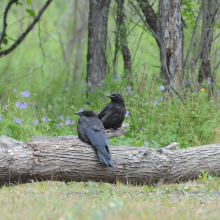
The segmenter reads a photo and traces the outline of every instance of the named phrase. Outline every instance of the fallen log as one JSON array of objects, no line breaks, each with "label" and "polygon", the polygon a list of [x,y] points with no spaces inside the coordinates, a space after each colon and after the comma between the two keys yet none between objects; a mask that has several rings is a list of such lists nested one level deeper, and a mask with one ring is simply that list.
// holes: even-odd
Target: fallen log
[{"label": "fallen log", "polygon": [[[178,181],[196,178],[201,174],[201,170],[207,171],[211,174],[216,175],[220,174],[220,144],[215,144],[190,148],[186,149],[172,150],[177,144],[175,143],[164,148],[158,149],[153,149],[146,147],[114,146],[110,146],[113,161],[116,167],[115,169],[102,166],[94,149],[91,145],[81,142],[78,138],[73,136],[69,137],[56,137],[52,138],[40,137],[35,137],[27,143],[18,141],[1,135],[0,140],[0,184],[27,182],[31,180],[51,180],[51,179],[63,181],[100,181],[114,183],[118,181],[123,182],[130,182],[140,184],[147,184]],[[110,138],[114,136],[111,132]]]}]

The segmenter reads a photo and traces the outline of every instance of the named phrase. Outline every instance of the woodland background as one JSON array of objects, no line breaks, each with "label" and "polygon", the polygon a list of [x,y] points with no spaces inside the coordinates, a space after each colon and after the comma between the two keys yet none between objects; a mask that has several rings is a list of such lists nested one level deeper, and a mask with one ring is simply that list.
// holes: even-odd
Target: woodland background
[{"label": "woodland background", "polygon": [[[0,133],[19,140],[27,141],[32,136],[40,135],[51,136],[76,134],[77,117],[72,114],[81,108],[94,110],[97,114],[109,100],[105,95],[114,91],[120,92],[125,99],[127,113],[125,121],[130,124],[127,134],[122,137],[110,140],[111,145],[147,146],[157,148],[165,146],[174,141],[180,143],[180,148],[219,142],[219,107],[220,89],[218,73],[219,69],[219,2],[214,0],[210,1],[150,1],[146,0],[130,1],[87,1],[52,1],[40,19],[19,46],[10,53],[4,56],[2,52],[11,46],[30,24],[46,1],[21,0],[12,5],[8,13],[6,34],[1,42],[0,83]],[[1,25],[3,28],[3,17],[8,1],[1,1]],[[94,63],[90,65],[87,50],[96,60],[97,69]]]},{"label": "woodland background", "polygon": [[[98,113],[109,101],[106,94],[116,91],[124,96],[126,107],[126,121],[129,125],[126,135],[109,140],[110,145],[123,146],[145,146],[153,148],[160,148],[177,141],[180,145],[176,148],[185,148],[220,142],[220,110],[219,45],[220,27],[219,0],[136,0],[59,0],[5,0],[0,3],[0,133],[21,141],[29,141],[32,136],[45,136],[76,135],[77,118],[73,112],[84,109],[91,109]],[[34,181],[24,184],[20,181],[14,185],[10,183],[10,168],[9,175],[2,175],[1,178],[9,178],[9,185],[0,186],[1,219],[96,219],[219,219],[220,179],[216,176],[211,176],[203,170],[197,179],[182,183],[159,184],[150,186],[127,183],[122,185],[119,180],[116,184],[87,182],[68,182],[57,181],[51,175],[51,181]],[[33,22],[35,23],[23,40],[23,34]],[[38,11],[48,5],[42,16],[38,16]],[[1,169],[7,172],[8,167],[1,163]],[[16,159],[23,159],[22,153]],[[216,168],[205,166],[207,170]],[[9,150],[5,153],[11,154]],[[57,162],[53,160],[50,164]]]}]

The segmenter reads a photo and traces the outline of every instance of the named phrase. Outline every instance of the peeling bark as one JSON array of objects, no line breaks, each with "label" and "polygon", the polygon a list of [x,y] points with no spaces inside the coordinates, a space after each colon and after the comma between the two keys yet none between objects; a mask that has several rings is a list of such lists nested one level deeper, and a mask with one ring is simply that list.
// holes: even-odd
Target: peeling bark
[{"label": "peeling bark", "polygon": [[177,89],[179,83],[183,84],[180,76],[182,71],[183,61],[184,37],[182,23],[181,19],[180,4],[179,0],[159,0],[158,15],[154,11],[152,5],[150,5],[148,0],[138,0],[140,7],[142,11],[145,16],[145,20],[149,27],[148,28],[151,32],[155,39],[158,45],[160,51],[161,69],[161,76],[164,81],[163,85],[170,85],[172,89]]},{"label": "peeling bark", "polygon": [[175,90],[178,86],[178,84],[180,77],[180,73],[182,72],[183,58],[183,31],[181,19],[180,6],[179,0],[175,0],[171,1],[167,0],[163,0],[165,1],[160,1],[159,6],[159,12],[158,29],[160,41],[160,48],[161,70],[161,75],[165,82],[164,85],[171,85]]}]

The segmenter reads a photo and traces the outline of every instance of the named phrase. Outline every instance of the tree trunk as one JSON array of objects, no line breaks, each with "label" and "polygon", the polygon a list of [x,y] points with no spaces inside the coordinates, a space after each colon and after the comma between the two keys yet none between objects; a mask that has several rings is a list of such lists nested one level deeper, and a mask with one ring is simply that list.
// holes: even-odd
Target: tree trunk
[{"label": "tree trunk", "polygon": [[183,31],[181,19],[180,4],[179,0],[172,0],[174,1],[166,0],[160,0],[159,4],[158,23],[158,31],[160,42],[160,48],[161,70],[161,75],[165,82],[164,84],[172,86],[174,89],[178,88],[178,84],[180,79],[180,73],[182,72],[183,58]]},{"label": "tree trunk", "polygon": [[117,14],[116,25],[115,44],[115,50],[113,64],[113,69],[114,75],[116,78],[117,72],[117,56],[119,49],[121,52],[123,57],[124,63],[124,78],[127,78],[130,85],[133,86],[133,81],[131,75],[132,72],[131,55],[128,45],[127,40],[127,31],[125,19],[124,6],[124,0],[116,0],[117,4]]},{"label": "tree trunk", "polygon": [[[120,10],[119,19],[119,29],[120,43],[122,48],[122,52],[124,63],[124,70],[125,76],[130,76],[131,72],[132,74],[131,56],[130,50],[129,50],[127,42],[127,31],[125,19],[124,6],[124,0],[117,0],[117,1],[119,5]],[[133,87],[132,79],[129,80]]]},{"label": "tree trunk", "polygon": [[90,0],[89,3],[89,12],[88,35],[88,41],[87,64],[87,82],[90,82],[93,89],[100,86],[100,81],[104,79],[106,75],[106,59],[105,54],[106,50],[107,32],[108,13],[111,0]]},{"label": "tree trunk", "polygon": [[[180,76],[181,71],[182,73],[183,59],[184,37],[181,19],[180,4],[180,0],[160,0],[159,3],[158,14],[155,13],[152,5],[150,5],[148,0],[138,0],[141,9],[145,17],[145,24],[155,39],[158,45],[160,51],[161,69],[161,76],[164,81],[163,85],[169,85],[172,89],[176,89],[181,81]],[[131,0],[129,0],[130,4],[137,10],[134,6]],[[140,17],[142,15],[139,13]]]},{"label": "tree trunk", "polygon": [[203,27],[202,34],[204,37],[203,43],[202,46],[202,51],[200,56],[201,62],[201,64],[199,69],[198,80],[199,83],[202,83],[204,78],[208,78],[209,77],[213,80],[212,74],[211,71],[211,67],[210,54],[213,38],[213,29],[215,21],[215,16],[217,13],[218,8],[219,6],[217,4],[217,0],[209,0],[205,1],[205,9],[203,12],[205,16],[203,16]]},{"label": "tree trunk", "polygon": [[165,182],[169,183],[178,180],[186,180],[196,178],[201,174],[201,170],[207,171],[211,174],[215,175],[220,173],[220,144],[216,144],[185,149],[177,150],[170,150],[178,144],[174,144],[161,149],[153,149],[145,147],[112,146],[110,147],[112,158],[116,168],[103,167],[98,158],[97,154],[92,146],[82,142],[76,137],[35,137],[29,143],[20,142],[5,136],[0,136],[0,183],[3,184],[15,182],[22,183],[32,180],[51,180],[51,179],[63,181],[100,181],[114,183],[118,181],[123,182],[130,182],[140,184],[149,184]]}]

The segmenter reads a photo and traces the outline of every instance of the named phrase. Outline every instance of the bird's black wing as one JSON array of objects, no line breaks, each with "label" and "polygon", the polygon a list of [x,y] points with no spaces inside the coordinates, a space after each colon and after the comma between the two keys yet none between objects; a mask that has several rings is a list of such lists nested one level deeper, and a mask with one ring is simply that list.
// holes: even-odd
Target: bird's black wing
[{"label": "bird's black wing", "polygon": [[110,101],[101,111],[98,115],[99,120],[100,119],[104,117],[105,115],[109,110],[110,108],[111,110],[112,104]]},{"label": "bird's black wing", "polygon": [[[113,161],[112,161],[108,143],[104,129],[94,124],[91,124],[91,123],[88,118],[84,117],[82,117],[83,121],[82,126],[86,136],[87,136],[92,145],[96,148],[99,158],[101,162],[104,166],[108,166],[115,167]],[[99,119],[97,119],[97,124],[99,124]],[[94,120],[93,121],[94,123]]]},{"label": "bird's black wing", "polygon": [[112,128],[116,129],[121,126],[122,122],[124,121],[124,117],[126,112],[124,107],[118,106],[114,106],[116,105],[112,106],[111,107],[102,118],[101,120],[103,124],[105,127],[106,128]]}]

